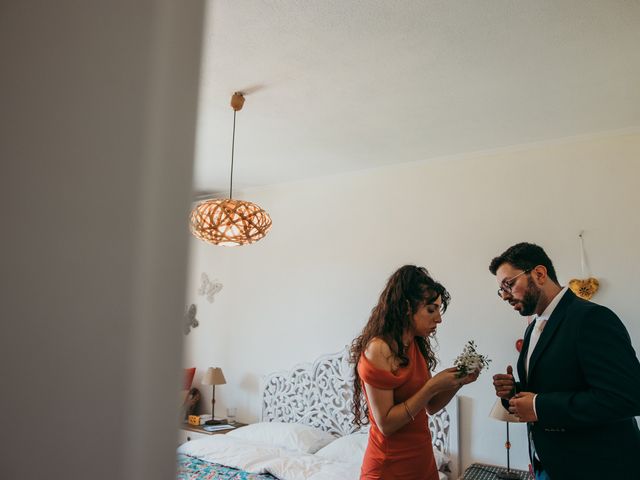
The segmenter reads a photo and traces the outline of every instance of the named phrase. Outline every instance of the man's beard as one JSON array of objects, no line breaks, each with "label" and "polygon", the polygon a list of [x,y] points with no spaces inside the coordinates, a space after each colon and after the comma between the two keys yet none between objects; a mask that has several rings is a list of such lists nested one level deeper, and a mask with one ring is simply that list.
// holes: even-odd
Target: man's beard
[{"label": "man's beard", "polygon": [[532,282],[530,278],[527,278],[528,284],[521,301],[522,307],[519,312],[521,316],[529,316],[534,314],[540,298],[541,290]]}]

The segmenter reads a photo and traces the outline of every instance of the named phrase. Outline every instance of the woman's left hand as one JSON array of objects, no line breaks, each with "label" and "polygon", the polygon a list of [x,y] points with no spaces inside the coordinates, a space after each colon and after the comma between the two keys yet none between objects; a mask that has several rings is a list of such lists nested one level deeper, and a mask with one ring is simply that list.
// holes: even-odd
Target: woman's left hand
[{"label": "woman's left hand", "polygon": [[479,369],[461,378],[460,379],[460,385],[461,387],[467,384],[474,382],[478,379],[480,373]]}]

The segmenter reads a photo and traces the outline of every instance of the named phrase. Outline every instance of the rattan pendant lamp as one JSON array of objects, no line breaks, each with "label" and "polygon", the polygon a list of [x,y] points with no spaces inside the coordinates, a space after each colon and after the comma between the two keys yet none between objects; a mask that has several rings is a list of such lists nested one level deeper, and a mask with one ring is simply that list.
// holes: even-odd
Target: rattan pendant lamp
[{"label": "rattan pendant lamp", "polygon": [[269,214],[257,205],[251,202],[236,199],[232,199],[236,112],[242,109],[245,100],[242,92],[235,92],[231,99],[231,106],[234,112],[231,160],[231,172],[229,198],[215,199],[206,200],[199,203],[192,210],[190,216],[190,229],[193,235],[202,240],[216,245],[231,246],[240,246],[257,242],[267,234],[272,224]]}]

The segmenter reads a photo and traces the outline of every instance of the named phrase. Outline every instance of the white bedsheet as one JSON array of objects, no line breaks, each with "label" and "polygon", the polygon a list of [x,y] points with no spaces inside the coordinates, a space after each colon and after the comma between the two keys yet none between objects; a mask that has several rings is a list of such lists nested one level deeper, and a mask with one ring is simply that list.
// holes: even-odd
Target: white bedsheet
[{"label": "white bedsheet", "polygon": [[[353,463],[331,460],[312,454],[299,453],[284,449],[250,442],[246,440],[233,438],[225,435],[213,435],[209,437],[191,441],[180,446],[177,452],[199,458],[205,461],[220,464],[253,473],[269,473],[282,480],[359,480],[361,459],[357,459]],[[446,476],[439,471],[441,480],[446,480]]]},{"label": "white bedsheet", "polygon": [[334,461],[322,458],[311,454],[299,453],[275,447],[263,445],[222,435],[213,436],[188,442],[179,447],[178,452],[199,458],[205,461],[224,465],[253,473],[269,473],[283,480],[346,480],[359,478],[360,464]]}]

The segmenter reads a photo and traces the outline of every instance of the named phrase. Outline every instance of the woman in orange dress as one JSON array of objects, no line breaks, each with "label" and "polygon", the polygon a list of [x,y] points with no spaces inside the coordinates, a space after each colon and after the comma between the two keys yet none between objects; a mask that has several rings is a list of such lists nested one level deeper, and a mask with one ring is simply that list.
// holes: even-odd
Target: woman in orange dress
[{"label": "woman in orange dress", "polygon": [[[430,371],[436,366],[436,359],[430,343],[450,299],[447,290],[432,278],[425,268],[407,265],[397,270],[389,279],[361,335],[354,340],[351,349],[351,359],[355,363],[354,402],[355,425],[362,426],[364,415],[371,424],[368,443],[361,470],[361,480],[439,480],[428,425],[427,412],[432,414],[443,408],[462,386],[476,380],[479,371],[458,379],[455,367],[446,369],[432,377]],[[366,401],[363,413],[361,408],[363,394]]]}]

